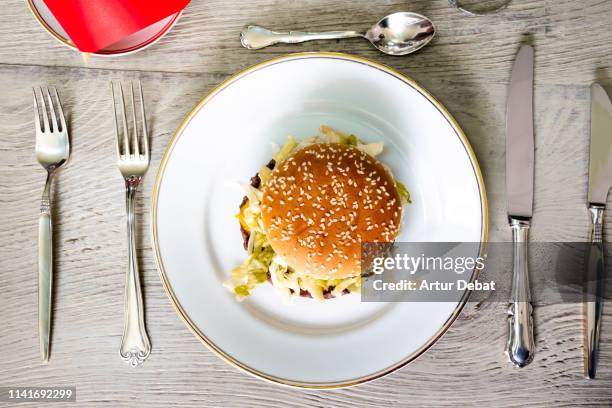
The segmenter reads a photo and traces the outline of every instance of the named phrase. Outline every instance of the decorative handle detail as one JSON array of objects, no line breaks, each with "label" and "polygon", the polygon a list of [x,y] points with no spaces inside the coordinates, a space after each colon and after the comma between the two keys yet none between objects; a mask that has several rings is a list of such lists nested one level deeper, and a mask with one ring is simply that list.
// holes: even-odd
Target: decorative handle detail
[{"label": "decorative handle detail", "polygon": [[531,298],[529,285],[528,266],[528,233],[530,225],[529,221],[510,218],[510,225],[512,229],[513,241],[513,274],[512,297],[507,311],[508,333],[506,348],[506,354],[511,363],[519,367],[523,367],[529,364],[533,360],[535,349],[533,322]]},{"label": "decorative handle detail", "polygon": [[135,178],[126,181],[126,201],[127,219],[128,241],[129,245],[128,254],[128,268],[126,277],[125,300],[125,318],[124,331],[121,343],[120,354],[122,358],[132,366],[135,367],[143,363],[145,359],[149,356],[151,349],[150,342],[145,327],[143,306],[137,258],[135,236],[134,201],[136,190],[140,180]]},{"label": "decorative handle detail", "polygon": [[363,37],[363,34],[353,31],[308,32],[291,31],[287,32],[275,32],[259,26],[250,25],[243,29],[240,35],[241,44],[248,49],[260,49],[272,45],[280,43],[292,44],[315,40],[339,39],[348,38]]},{"label": "decorative handle detail", "polygon": [[597,365],[601,319],[603,303],[603,280],[605,268],[604,263],[603,232],[603,225],[604,207],[592,205],[588,208],[591,215],[591,244],[588,251],[585,292],[584,312],[585,318],[584,337],[585,335],[584,372],[586,378],[591,379],[595,378]]}]

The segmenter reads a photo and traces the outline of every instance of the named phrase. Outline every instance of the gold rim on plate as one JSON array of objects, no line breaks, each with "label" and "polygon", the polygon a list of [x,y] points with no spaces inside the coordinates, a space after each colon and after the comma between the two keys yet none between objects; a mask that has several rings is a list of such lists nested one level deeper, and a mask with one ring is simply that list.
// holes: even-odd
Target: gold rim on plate
[{"label": "gold rim on plate", "polygon": [[[169,143],[162,158],[156,175],[152,197],[151,222],[152,241],[156,264],[165,290],[176,311],[186,325],[203,344],[224,361],[245,372],[259,378],[273,383],[300,388],[317,389],[326,389],[347,387],[378,379],[404,366],[417,358],[433,345],[449,328],[459,315],[472,291],[466,291],[453,312],[434,336],[424,345],[397,363],[391,366],[372,374],[343,382],[331,383],[308,383],[298,382],[270,375],[257,370],[242,363],[226,353],[209,339],[198,329],[180,303],[170,284],[161,258],[157,230],[157,210],[158,196],[166,165],[178,140],[191,120],[209,100],[225,88],[245,76],[262,68],[286,61],[291,60],[310,58],[327,58],[345,60],[367,65],[391,75],[409,85],[431,102],[450,124],[465,148],[478,182],[480,196],[482,224],[480,254],[484,254],[488,236],[488,207],[483,177],[473,150],[465,134],[456,121],[444,106],[434,97],[412,79],[393,69],[367,59],[342,53],[328,52],[307,52],[286,55],[259,63],[232,76],[217,86],[196,105],[183,121],[174,134]],[[479,276],[476,271],[472,277],[472,282]]]},{"label": "gold rim on plate", "polygon": [[[156,34],[150,38],[136,45],[120,51],[105,51],[101,50],[90,54],[105,57],[122,56],[131,54],[145,49],[154,44],[166,35],[173,27],[179,19],[182,14],[182,10],[177,13],[175,13],[173,18]],[[40,14],[37,7],[34,3],[34,0],[27,0],[27,4],[30,11],[44,30],[62,44],[78,52],[80,52],[72,41],[61,35],[50,26],[47,22]]]}]

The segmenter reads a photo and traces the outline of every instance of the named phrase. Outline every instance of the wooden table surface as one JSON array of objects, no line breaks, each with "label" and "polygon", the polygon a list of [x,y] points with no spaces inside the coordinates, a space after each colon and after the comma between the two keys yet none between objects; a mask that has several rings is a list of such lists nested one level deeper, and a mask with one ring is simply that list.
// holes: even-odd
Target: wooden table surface
[{"label": "wooden table surface", "polygon": [[[154,263],[149,233],[149,210],[154,171],[168,141],[182,119],[207,92],[234,72],[269,58],[292,52],[320,50],[347,52],[379,61],[412,76],[445,104],[465,130],[475,150],[485,177],[490,205],[490,240],[508,240],[504,183],[505,104],[511,66],[521,41],[535,44],[536,174],[533,240],[586,240],[589,223],[585,206],[588,161],[590,84],[598,80],[612,93],[612,1],[600,0],[515,0],[506,11],[489,17],[467,17],[450,8],[446,0],[395,1],[391,0],[193,0],[174,29],[155,46],[123,58],[91,58],[88,63],[45,33],[22,0],[3,0],[0,23],[0,386],[77,385],[78,407],[271,406],[486,406],[611,406],[612,400],[612,304],[604,310],[599,379],[587,382],[582,374],[581,304],[558,304],[535,309],[537,357],[526,369],[511,368],[502,353],[506,333],[504,304],[468,305],[447,334],[425,354],[406,367],[375,382],[347,389],[324,391],[290,389],[255,379],[222,362],[193,336],[178,317],[164,291]],[[146,92],[152,137],[152,168],[138,200],[139,248],[148,327],[154,351],[143,367],[133,370],[116,355],[123,326],[123,298],[126,248],[123,185],[115,164],[112,117],[109,102],[109,81],[140,79]],[[45,174],[35,160],[31,86],[42,84],[57,86],[69,117],[73,152],[71,162],[58,177],[55,196],[56,261],[52,355],[48,366],[40,363],[37,328],[37,215]],[[414,56],[384,57],[361,39],[270,47],[256,52],[241,48],[237,35],[244,24],[255,23],[280,29],[365,29],[384,14],[402,9],[419,12],[432,18],[440,33],[433,43]],[[612,237],[612,217],[607,217],[606,233]]]}]

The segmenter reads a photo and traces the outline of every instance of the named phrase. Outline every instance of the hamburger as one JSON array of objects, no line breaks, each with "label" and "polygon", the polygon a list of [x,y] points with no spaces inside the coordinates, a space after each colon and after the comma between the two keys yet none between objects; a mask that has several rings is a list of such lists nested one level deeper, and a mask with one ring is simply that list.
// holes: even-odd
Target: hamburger
[{"label": "hamburger", "polygon": [[362,243],[392,243],[399,233],[404,205],[411,201],[406,188],[395,180],[390,170],[374,157],[384,149],[382,143],[365,144],[355,137],[322,125],[319,136],[305,139],[299,143],[292,137],[252,179],[248,185],[237,216],[248,257],[244,263],[233,270],[225,285],[239,300],[249,296],[253,289],[268,281],[285,298],[302,296],[322,300],[360,291],[362,273],[368,266],[361,253]]}]

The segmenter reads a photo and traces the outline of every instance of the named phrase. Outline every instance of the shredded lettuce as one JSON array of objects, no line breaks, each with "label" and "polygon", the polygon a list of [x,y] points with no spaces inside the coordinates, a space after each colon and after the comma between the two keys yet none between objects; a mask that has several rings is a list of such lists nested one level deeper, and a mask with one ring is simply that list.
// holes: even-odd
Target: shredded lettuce
[{"label": "shredded lettuce", "polygon": [[400,195],[402,202],[402,203],[407,204],[411,203],[410,193],[407,189],[404,184],[396,180],[396,185],[398,192]]},{"label": "shredded lettuce", "polygon": [[275,154],[274,153],[273,158],[277,164],[281,163],[283,161],[289,156],[293,149],[297,146],[297,142],[293,136],[289,135],[287,143]]},{"label": "shredded lettuce", "polygon": [[360,144],[356,147],[360,150],[374,157],[375,157],[381,153],[382,153],[384,146],[385,145],[381,142],[378,143]]},{"label": "shredded lettuce", "polygon": [[272,170],[266,166],[263,166],[258,173],[259,176],[261,181],[261,185],[266,185],[269,179],[272,172]]},{"label": "shredded lettuce", "polygon": [[233,269],[230,275],[230,279],[225,282],[224,286],[235,294],[238,299],[242,299],[249,296],[253,289],[266,281],[269,268],[275,255],[274,251],[263,234],[252,232],[252,234],[256,234],[254,240],[253,252],[249,256],[243,264]]},{"label": "shredded lettuce", "polygon": [[383,142],[365,144],[353,134],[347,134],[327,126],[323,125],[320,128],[321,137],[325,140],[322,140],[329,143],[339,143],[351,145],[368,154],[374,157],[380,154],[385,146]]},{"label": "shredded lettuce", "polygon": [[300,290],[304,290],[309,292],[313,299],[320,301],[325,300],[325,293],[329,292],[335,297],[342,295],[342,292],[346,289],[353,293],[359,293],[361,288],[361,276],[343,279],[327,280],[301,275],[289,268],[286,263],[281,257],[277,256],[273,261],[270,268],[271,279],[274,287],[281,297],[286,300],[290,300],[300,295]]},{"label": "shredded lettuce", "polygon": [[256,242],[253,252],[244,263],[233,270],[230,275],[230,279],[225,282],[224,286],[235,294],[237,300],[242,300],[250,295],[253,289],[267,281],[269,272],[273,286],[282,298],[288,301],[300,295],[301,290],[308,291],[315,300],[322,302],[325,298],[325,293],[329,292],[335,297],[342,295],[344,290],[348,290],[352,293],[359,293],[361,288],[361,276],[343,279],[327,280],[303,276],[292,270],[283,259],[276,255],[270,245],[260,245]]},{"label": "shredded lettuce", "polygon": [[339,143],[357,146],[358,141],[356,135],[348,134],[343,132],[324,125],[320,126],[320,132],[321,136],[326,142],[331,143]]}]

